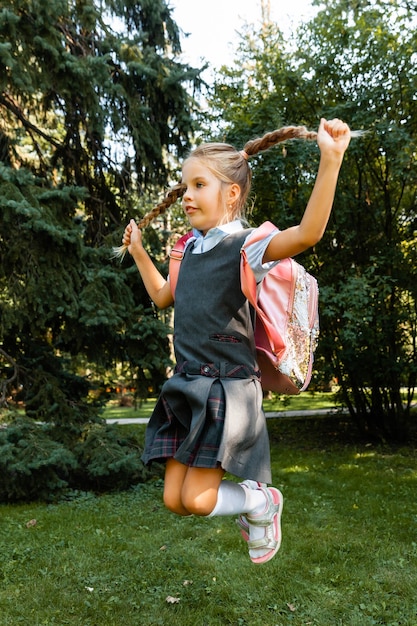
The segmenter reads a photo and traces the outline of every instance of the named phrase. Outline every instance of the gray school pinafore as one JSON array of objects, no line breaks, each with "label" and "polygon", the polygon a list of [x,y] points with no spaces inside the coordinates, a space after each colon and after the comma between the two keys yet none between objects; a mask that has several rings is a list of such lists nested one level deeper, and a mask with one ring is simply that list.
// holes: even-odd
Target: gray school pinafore
[{"label": "gray school pinafore", "polygon": [[165,382],[147,428],[143,461],[162,460],[172,457],[184,464],[199,467],[220,467],[237,477],[271,483],[269,440],[262,405],[262,391],[253,334],[253,312],[240,288],[240,249],[249,231],[244,230],[228,235],[210,251],[192,255],[192,244],[186,249],[179,273],[175,299],[174,344],[177,365],[174,375]]}]

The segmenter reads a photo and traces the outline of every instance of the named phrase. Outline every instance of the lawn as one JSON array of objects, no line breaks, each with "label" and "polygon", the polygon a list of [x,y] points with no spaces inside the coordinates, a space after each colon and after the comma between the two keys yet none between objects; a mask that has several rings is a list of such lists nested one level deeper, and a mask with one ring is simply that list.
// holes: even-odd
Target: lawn
[{"label": "lawn", "polygon": [[[304,392],[297,396],[284,396],[273,394],[264,400],[264,408],[266,412],[295,411],[331,409],[340,407],[333,393],[323,392]],[[120,402],[116,400],[110,402],[107,406],[104,413],[104,417],[109,419],[134,418],[145,418],[149,416],[154,406],[156,398],[150,398],[142,401],[136,407],[120,406]]]},{"label": "lawn", "polygon": [[[247,556],[246,547],[232,518],[178,518],[165,510],[161,501],[161,481],[158,477],[127,492],[100,496],[89,493],[72,494],[68,499],[54,504],[0,505],[0,626],[30,625],[127,626],[310,626],[417,625],[417,461],[414,449],[377,446],[357,438],[342,417],[327,418],[267,420],[271,436],[274,484],[284,492],[283,541],[279,554],[264,566],[254,566]],[[143,425],[136,427],[143,437]]]}]

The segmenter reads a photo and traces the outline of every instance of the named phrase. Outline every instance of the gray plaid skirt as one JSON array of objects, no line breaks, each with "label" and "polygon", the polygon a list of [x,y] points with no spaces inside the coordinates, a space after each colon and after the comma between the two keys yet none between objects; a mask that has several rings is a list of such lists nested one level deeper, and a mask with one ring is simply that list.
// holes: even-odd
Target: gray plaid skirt
[{"label": "gray plaid skirt", "polygon": [[265,417],[262,407],[262,389],[258,379],[223,378],[179,373],[166,381],[147,427],[145,449],[142,458],[145,464],[155,461],[163,461],[169,458],[174,458],[187,466],[213,468],[221,466],[224,470],[241,478],[270,483],[271,479],[269,443]]}]

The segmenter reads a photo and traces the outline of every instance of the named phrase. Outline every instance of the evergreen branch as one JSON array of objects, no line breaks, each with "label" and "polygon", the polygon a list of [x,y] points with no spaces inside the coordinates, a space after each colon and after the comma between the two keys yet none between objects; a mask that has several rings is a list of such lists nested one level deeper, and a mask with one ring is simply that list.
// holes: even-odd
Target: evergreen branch
[{"label": "evergreen branch", "polygon": [[40,129],[29,121],[24,114],[21,108],[16,104],[12,102],[10,98],[6,96],[0,95],[0,104],[7,108],[13,114],[18,118],[26,129],[34,132],[45,139],[49,142],[56,148],[60,148],[60,143],[58,142],[52,137]]}]

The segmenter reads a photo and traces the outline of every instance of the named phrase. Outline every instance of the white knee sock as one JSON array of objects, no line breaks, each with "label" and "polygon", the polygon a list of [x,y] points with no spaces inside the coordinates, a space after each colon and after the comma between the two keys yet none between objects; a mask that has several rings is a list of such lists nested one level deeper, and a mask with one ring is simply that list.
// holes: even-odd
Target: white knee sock
[{"label": "white knee sock", "polygon": [[265,509],[265,497],[261,490],[256,490],[246,489],[239,484],[226,480],[222,480],[218,489],[217,502],[213,510],[207,517],[234,515],[238,515],[244,513],[259,514]]}]

